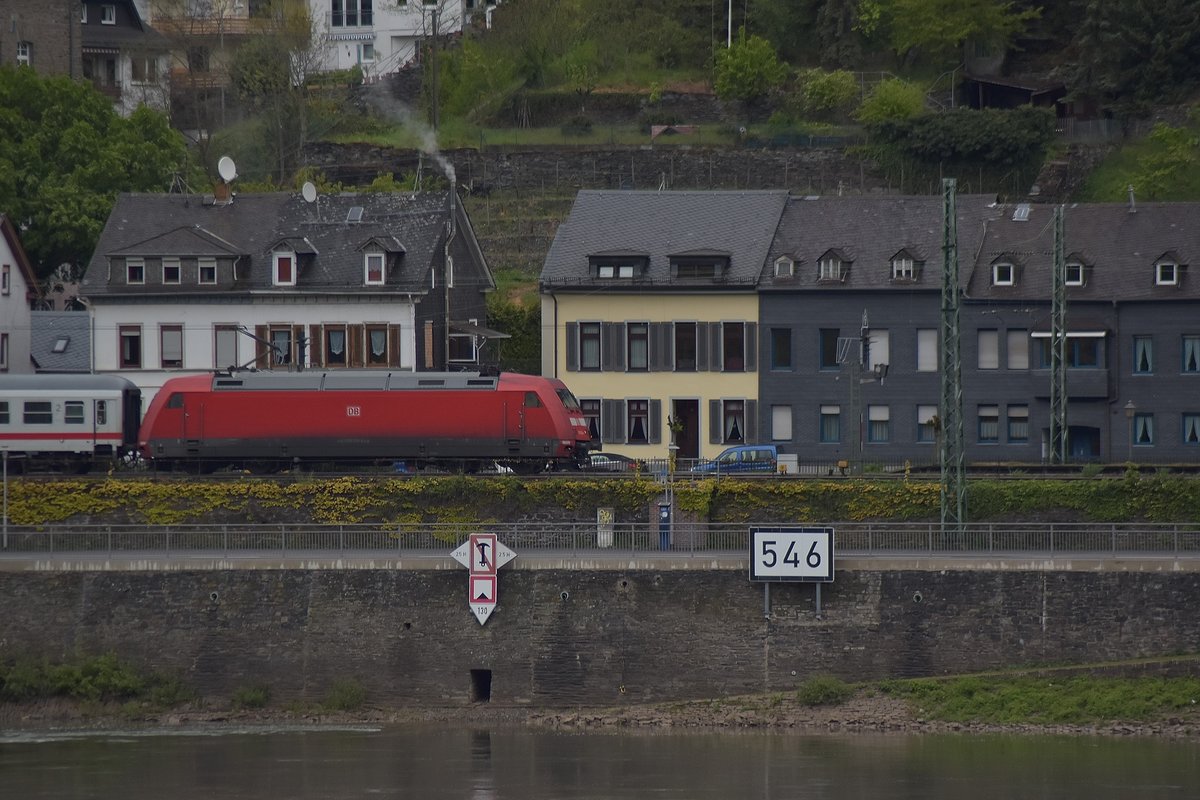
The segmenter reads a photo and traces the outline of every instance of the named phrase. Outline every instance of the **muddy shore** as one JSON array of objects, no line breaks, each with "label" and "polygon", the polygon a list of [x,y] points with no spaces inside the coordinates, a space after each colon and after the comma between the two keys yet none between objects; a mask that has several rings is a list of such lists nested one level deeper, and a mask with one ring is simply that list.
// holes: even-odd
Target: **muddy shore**
[{"label": "muddy shore", "polygon": [[994,724],[927,720],[905,701],[874,692],[860,692],[845,702],[828,706],[808,706],[780,695],[735,697],[718,700],[614,708],[541,709],[487,706],[405,709],[365,708],[349,712],[312,709],[217,709],[198,706],[153,712],[112,705],[80,704],[58,700],[20,704],[0,704],[0,731],[45,732],[102,732],[108,730],[166,730],[298,726],[337,727],[430,724],[469,724],[473,726],[512,726],[569,731],[762,730],[803,734],[988,734],[1098,736],[1137,736],[1200,739],[1200,709],[1152,720],[1106,722],[1086,725],[1046,724]]}]

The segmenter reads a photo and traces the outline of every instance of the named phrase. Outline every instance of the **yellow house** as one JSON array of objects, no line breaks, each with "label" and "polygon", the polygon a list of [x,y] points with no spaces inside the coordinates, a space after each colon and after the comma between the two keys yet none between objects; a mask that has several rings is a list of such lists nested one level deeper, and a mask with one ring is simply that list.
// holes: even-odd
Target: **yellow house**
[{"label": "yellow house", "polygon": [[759,441],[757,401],[760,340],[757,284],[788,195],[783,191],[580,191],[567,220],[559,228],[541,273],[543,375],[561,378],[581,402],[594,434],[604,449],[643,459],[667,458],[673,435],[679,459],[712,458],[729,445]]}]

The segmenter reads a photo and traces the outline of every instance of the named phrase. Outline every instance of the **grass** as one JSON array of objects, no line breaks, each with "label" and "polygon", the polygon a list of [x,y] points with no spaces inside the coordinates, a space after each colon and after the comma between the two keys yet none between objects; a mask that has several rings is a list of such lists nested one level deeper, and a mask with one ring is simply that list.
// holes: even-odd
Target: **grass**
[{"label": "grass", "polygon": [[844,702],[854,694],[855,688],[833,676],[818,676],[805,681],[798,689],[796,695],[797,701],[806,706],[821,706],[838,705]]},{"label": "grass", "polygon": [[1192,163],[1174,171],[1153,197],[1148,196],[1144,187],[1138,185],[1143,183],[1144,165],[1167,154],[1165,144],[1150,137],[1128,142],[1112,153],[1092,171],[1079,193],[1078,200],[1085,202],[1126,202],[1128,197],[1128,187],[1133,184],[1137,200],[1176,201],[1188,201],[1200,198],[1200,159],[1194,159]]},{"label": "grass", "polygon": [[1149,721],[1170,713],[1194,709],[1200,701],[1200,679],[1147,677],[1129,678],[1105,678],[1080,676],[1058,677],[992,677],[968,676],[949,679],[927,679],[887,681],[879,686],[884,693],[909,700],[923,718],[957,722],[976,722],[996,724],[1082,724],[1119,721]]}]

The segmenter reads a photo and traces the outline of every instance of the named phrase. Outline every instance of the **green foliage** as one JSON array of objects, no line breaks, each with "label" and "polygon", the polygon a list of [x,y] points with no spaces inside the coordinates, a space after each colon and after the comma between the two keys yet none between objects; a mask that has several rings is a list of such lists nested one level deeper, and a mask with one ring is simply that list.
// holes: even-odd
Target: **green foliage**
[{"label": "green foliage", "polygon": [[1189,124],[1176,128],[1160,123],[1148,137],[1125,142],[1090,173],[1079,193],[1080,200],[1091,202],[1125,202],[1128,186],[1133,185],[1137,197],[1162,201],[1183,201],[1200,199],[1200,160],[1196,156],[1197,140],[1200,136],[1200,125],[1194,110]]},{"label": "green foliage", "polygon": [[800,75],[799,108],[804,115],[811,118],[824,118],[842,116],[850,110],[858,99],[860,90],[859,83],[853,74],[844,70],[826,71],[817,69],[803,71]]},{"label": "green foliage", "polygon": [[1072,676],[1058,677],[989,677],[970,676],[946,680],[930,679],[885,682],[880,688],[885,693],[907,699],[917,706],[923,717],[960,722],[1006,723],[1081,724],[1103,722],[1151,720],[1165,714],[1191,708],[1200,700],[1200,679],[1144,677],[1116,679]]},{"label": "green foliage", "polygon": [[875,0],[889,34],[890,45],[896,54],[903,56],[916,52],[938,63],[956,61],[961,58],[961,47],[968,40],[1002,53],[1041,12],[1037,9],[1016,10],[1013,3],[1002,0]]},{"label": "green foliage", "polygon": [[986,109],[982,110],[964,109],[938,114],[922,114],[911,118],[883,120],[869,126],[877,140],[907,157],[930,164],[948,163],[953,164],[975,163],[1003,166],[1021,166],[1040,163],[1054,136],[1054,115],[1051,110],[1026,106],[1014,110]]},{"label": "green foliage", "polygon": [[797,690],[796,697],[797,701],[806,706],[821,706],[838,705],[844,702],[853,695],[854,689],[843,681],[835,677],[829,676],[818,676],[805,681]]},{"label": "green foliage", "polygon": [[270,702],[271,693],[268,687],[260,685],[241,687],[235,690],[232,699],[232,704],[235,709],[258,709],[265,708]]},{"label": "green foliage", "polygon": [[174,176],[188,171],[183,137],[171,129],[165,115],[143,107],[126,119],[118,116],[110,100],[88,84],[63,77],[42,77],[32,69],[0,67],[0,208],[21,227],[22,242],[40,277],[45,277],[61,264],[83,265],[89,259],[118,192],[168,191]]},{"label": "green foliage", "polygon": [[759,36],[746,36],[744,29],[731,47],[717,51],[714,87],[717,96],[724,100],[736,100],[749,103],[760,100],[783,83],[787,76],[787,66],[779,62],[771,43]]},{"label": "green foliage", "polygon": [[343,678],[334,682],[324,700],[323,705],[326,709],[336,711],[354,711],[360,709],[366,701],[366,691],[359,681],[352,678]]},{"label": "green foliage", "polygon": [[922,113],[924,109],[925,99],[924,91],[920,86],[898,78],[890,78],[879,82],[863,100],[855,114],[856,119],[869,126],[876,126],[889,122],[898,122],[912,118]]},{"label": "green foliage", "polygon": [[90,701],[116,701],[147,696],[165,683],[158,679],[149,679],[118,659],[115,655],[108,654],[90,658],[83,658],[64,663],[38,662],[19,662],[8,665],[0,665],[0,698],[10,701],[25,701],[58,697]]},{"label": "green foliage", "polygon": [[488,296],[488,325],[509,334],[511,338],[497,343],[499,350],[499,365],[500,369],[535,374],[540,370],[541,358],[541,312],[539,304],[519,304],[507,299],[496,292]]},{"label": "green foliage", "polygon": [[1153,148],[1139,159],[1139,170],[1132,183],[1138,196],[1150,200],[1171,200],[1180,176],[1195,172],[1200,152],[1200,137],[1195,128],[1179,128],[1158,122],[1149,136]]}]

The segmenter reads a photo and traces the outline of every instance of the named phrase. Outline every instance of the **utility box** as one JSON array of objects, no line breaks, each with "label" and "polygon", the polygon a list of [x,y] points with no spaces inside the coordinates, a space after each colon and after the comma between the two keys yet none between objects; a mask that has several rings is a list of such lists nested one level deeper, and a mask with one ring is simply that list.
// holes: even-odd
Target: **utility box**
[{"label": "utility box", "polygon": [[777,460],[777,466],[779,474],[794,475],[798,474],[798,454],[784,453],[779,453]]},{"label": "utility box", "polygon": [[660,503],[658,506],[658,523],[660,546],[660,550],[670,550],[672,508],[670,503]]}]

